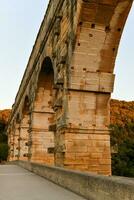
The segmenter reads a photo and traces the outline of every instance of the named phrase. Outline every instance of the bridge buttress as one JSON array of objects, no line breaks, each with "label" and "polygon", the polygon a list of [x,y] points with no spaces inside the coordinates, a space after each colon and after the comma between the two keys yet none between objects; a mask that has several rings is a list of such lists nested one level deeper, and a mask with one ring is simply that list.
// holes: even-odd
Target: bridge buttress
[{"label": "bridge buttress", "polygon": [[[115,62],[122,31],[132,3],[132,1],[122,1],[81,1],[81,6],[79,20],[77,26],[77,31],[75,35],[74,43],[72,43],[71,53],[69,66],[66,66],[67,70],[64,80],[67,84],[63,87],[67,87],[63,98],[66,99],[66,104],[64,104],[64,109],[66,112],[62,120],[57,123],[56,138],[56,155],[55,157],[57,165],[73,169],[76,169],[93,172],[101,174],[110,175],[111,171],[110,137],[109,133],[110,113],[110,108],[109,108],[111,93],[113,92],[114,80],[115,77],[113,73]],[[75,27],[74,18],[73,19],[73,27]]]}]

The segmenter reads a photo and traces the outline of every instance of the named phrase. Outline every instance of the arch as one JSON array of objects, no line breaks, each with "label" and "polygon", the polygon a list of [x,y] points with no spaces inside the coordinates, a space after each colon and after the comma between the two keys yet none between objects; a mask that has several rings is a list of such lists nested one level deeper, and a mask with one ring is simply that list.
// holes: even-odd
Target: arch
[{"label": "arch", "polygon": [[[34,109],[32,113],[32,131],[33,129],[32,138],[32,161],[36,162],[40,162],[48,164],[52,164],[54,161],[53,148],[54,150],[54,133],[50,131],[49,132],[49,128],[54,122],[53,99],[54,95],[53,93],[54,91],[53,87],[54,83],[54,74],[53,65],[50,57],[45,57],[45,58],[42,63],[40,71],[38,77],[37,87],[35,96],[34,105]],[[51,153],[48,152],[52,151],[51,152]]]},{"label": "arch", "polygon": [[[41,110],[45,109],[46,112],[46,106],[47,107],[49,107],[50,109],[51,105],[47,105],[53,103],[49,101],[51,101],[51,99],[53,88],[54,78],[54,74],[53,65],[51,60],[50,57],[45,57],[45,58],[42,63],[39,75],[38,76],[37,86],[35,98],[35,105],[36,103],[35,107],[39,109],[40,110]],[[45,95],[44,93],[45,90]],[[47,100],[46,98],[47,95]],[[41,99],[44,98],[46,99]]]},{"label": "arch", "polygon": [[[114,72],[116,75],[114,90],[114,93],[112,94],[112,98],[117,99],[129,101],[133,101],[134,97],[133,87],[131,87],[133,84],[133,73],[134,75],[133,60],[134,42],[133,38],[134,30],[132,27],[132,25],[134,17],[134,3],[131,9],[128,17],[127,22],[125,26],[125,31],[124,29],[123,34],[119,47],[119,51],[117,55],[115,67]],[[127,69],[126,71],[126,67],[127,65]]]},{"label": "arch", "polygon": [[26,97],[25,97],[23,106],[22,111],[22,117],[24,117],[24,115],[27,115],[29,111],[29,98],[26,94]]},{"label": "arch", "polygon": [[17,113],[16,119],[16,123],[19,124],[21,119],[20,118],[20,113]]}]

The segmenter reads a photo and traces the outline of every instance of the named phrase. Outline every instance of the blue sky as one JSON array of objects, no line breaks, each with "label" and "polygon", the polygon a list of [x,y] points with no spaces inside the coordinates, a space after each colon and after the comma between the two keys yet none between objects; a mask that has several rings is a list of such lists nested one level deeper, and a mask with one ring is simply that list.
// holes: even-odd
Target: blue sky
[{"label": "blue sky", "polygon": [[[15,0],[5,0],[0,3],[0,23],[1,27],[0,32],[0,91],[0,109],[6,108],[10,108],[14,102],[15,97],[17,92],[28,60],[42,20],[49,0],[25,0],[21,1]],[[134,55],[134,38],[133,40],[134,32],[134,6],[133,6],[127,23],[125,27],[124,33],[122,38],[116,63],[115,71],[116,75],[115,88],[112,97],[118,99],[130,100],[134,100],[134,63],[133,59]]]},{"label": "blue sky", "polygon": [[134,101],[134,3],[130,13],[122,36],[116,61],[115,70],[114,72],[116,75],[115,83],[114,92],[112,95],[112,97],[117,99],[129,101]]}]

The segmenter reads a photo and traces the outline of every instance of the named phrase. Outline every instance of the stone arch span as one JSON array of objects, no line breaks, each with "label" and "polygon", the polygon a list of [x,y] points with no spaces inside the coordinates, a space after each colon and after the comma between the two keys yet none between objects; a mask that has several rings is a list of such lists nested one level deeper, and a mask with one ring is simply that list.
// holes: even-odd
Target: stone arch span
[{"label": "stone arch span", "polygon": [[[111,94],[113,90],[114,80],[113,70],[120,40],[127,17],[133,1],[131,0],[79,0],[75,1],[61,0],[54,1],[50,0],[49,6],[38,35],[19,91],[13,109],[14,110],[11,121],[11,128],[13,121],[15,112],[17,112],[18,106],[22,107],[20,101],[24,98],[26,93],[30,93],[32,101],[32,105],[30,113],[30,127],[29,131],[30,139],[30,156],[31,161],[50,164],[53,164],[55,159],[55,164],[59,166],[74,169],[109,175],[111,174],[110,138],[109,131],[110,113],[109,105]],[[40,64],[44,55],[51,55],[55,66],[53,71],[53,65],[51,60],[48,56],[44,59],[41,66]],[[54,133],[55,135],[55,146],[54,143]],[[29,85],[32,89],[30,92]],[[38,80],[36,85],[37,75]],[[40,72],[38,71],[40,65]]]},{"label": "stone arch span", "polygon": [[49,128],[54,122],[54,109],[53,111],[54,91],[53,87],[54,85],[54,74],[53,65],[51,60],[50,57],[45,57],[45,58],[42,63],[38,77],[37,86],[35,94],[35,97],[33,105],[32,118],[32,157],[32,161],[50,164],[54,164],[54,132],[50,131],[49,132]]}]

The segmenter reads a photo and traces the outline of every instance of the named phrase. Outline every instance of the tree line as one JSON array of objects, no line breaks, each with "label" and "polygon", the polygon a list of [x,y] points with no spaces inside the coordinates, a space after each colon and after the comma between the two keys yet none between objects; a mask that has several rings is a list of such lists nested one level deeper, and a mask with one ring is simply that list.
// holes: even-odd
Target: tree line
[{"label": "tree line", "polygon": [[134,177],[134,101],[130,101],[130,102],[115,100],[111,100],[111,123],[110,127],[111,137],[112,160],[112,171],[113,175],[124,176],[130,177]]},{"label": "tree line", "polygon": [[1,163],[7,160],[8,154],[8,136],[6,134],[6,122],[5,122],[2,120],[0,120],[0,163]]}]

